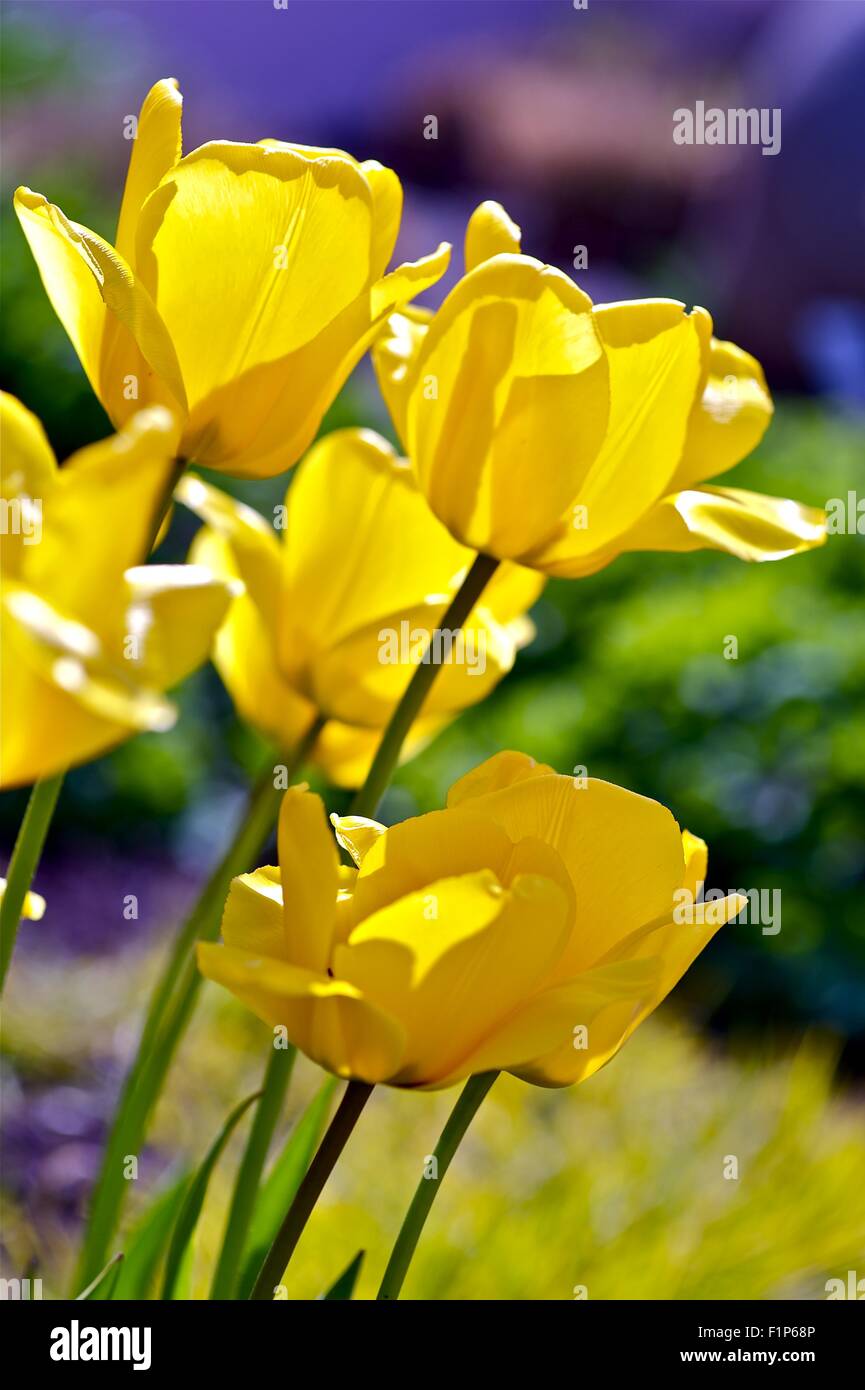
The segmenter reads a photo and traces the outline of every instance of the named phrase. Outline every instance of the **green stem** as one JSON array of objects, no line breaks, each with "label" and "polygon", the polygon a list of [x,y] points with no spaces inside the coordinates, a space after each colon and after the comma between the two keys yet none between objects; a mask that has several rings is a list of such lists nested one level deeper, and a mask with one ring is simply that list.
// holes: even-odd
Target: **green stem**
[{"label": "green stem", "polygon": [[296,1056],[296,1048],[278,1048],[271,1046],[260,1097],[243,1157],[238,1171],[221,1250],[210,1290],[210,1300],[228,1300],[234,1297],[250,1224],[264,1166],[274,1131],[279,1119]]},{"label": "green stem", "polygon": [[[250,793],[247,811],[234,838],[207,883],[192,912],[175,941],[167,963],[153,991],[134,1060],[122,1088],[97,1181],[93,1191],[75,1285],[87,1283],[104,1264],[106,1251],[116,1226],[127,1185],[123,1173],[125,1156],[139,1153],[149,1119],[177,1047],[191,1018],[202,981],[193,953],[195,941],[216,939],[231,878],[250,869],[272,830],[283,793],[275,788],[270,760]],[[303,765],[319,734],[322,721],[315,721],[287,762],[289,779]]]},{"label": "green stem", "polygon": [[16,938],[25,900],[34,877],[65,774],[60,773],[37,782],[32,789],[7,870],[7,882],[0,909],[0,993],[15,949]]},{"label": "green stem", "polygon": [[434,1157],[437,1162],[435,1177],[421,1179],[400,1230],[383,1277],[377,1297],[381,1302],[398,1298],[413,1255],[441,1183],[461,1141],[478,1109],[500,1073],[495,1070],[469,1077],[448,1119],[434,1152]]},{"label": "green stem", "polygon": [[[433,662],[418,665],[382,737],[364,784],[355,797],[350,810],[351,815],[373,817],[396,766],[404,740],[417,717],[439,669]],[[458,630],[462,627],[498,566],[498,560],[484,554],[478,554],[438,626],[443,630]]]},{"label": "green stem", "polygon": [[310,1165],[265,1259],[250,1296],[252,1300],[271,1301],[319,1196],[373,1090],[372,1085],[358,1081],[349,1081],[337,1111]]}]

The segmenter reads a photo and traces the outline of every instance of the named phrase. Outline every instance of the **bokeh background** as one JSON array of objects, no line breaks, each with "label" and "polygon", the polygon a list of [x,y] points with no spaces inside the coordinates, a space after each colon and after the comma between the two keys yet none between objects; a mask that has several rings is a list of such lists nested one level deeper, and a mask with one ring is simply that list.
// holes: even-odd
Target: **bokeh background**
[{"label": "bokeh background", "polygon": [[[574,247],[585,245],[589,266],[576,277],[597,301],[660,293],[711,308],[718,332],[762,358],[778,409],[765,443],[736,473],[736,484],[820,504],[865,489],[865,85],[865,6],[855,0],[590,0],[586,11],[565,0],[296,0],[280,11],[268,0],[41,0],[3,5],[2,384],[40,414],[60,458],[110,430],[47,300],[11,210],[11,189],[24,181],[111,239],[129,150],[122,127],[158,76],[177,76],[185,96],[185,148],[216,138],[335,144],[394,165],[407,188],[400,252],[419,255],[443,238],[460,243],[467,215],[480,198],[499,198],[522,226],[526,250],[573,273]],[[756,568],[717,555],[628,557],[583,583],[551,582],[535,613],[539,636],[492,699],[464,717],[400,773],[382,808],[388,822],[440,805],[453,778],[500,747],[518,747],[566,772],[578,766],[661,800],[711,844],[709,886],[782,890],[781,933],[737,925],[722,931],[677,992],[616,1061],[579,1091],[542,1093],[510,1080],[497,1085],[448,1177],[406,1287],[407,1297],[567,1299],[583,1284],[590,1298],[822,1298],[826,1279],[865,1270],[865,742],[864,537],[837,534],[819,553]],[[40,1273],[48,1295],[64,1293],[82,1212],[147,990],[167,941],[229,837],[262,745],[237,719],[214,671],[202,670],[178,693],[183,715],[172,733],[137,739],[67,779],[36,886],[50,902],[43,922],[24,926],[7,993],[3,1061],[3,1274]],[[361,1247],[368,1252],[358,1292],[373,1293],[400,1218],[453,1097],[376,1095],[308,1230],[292,1272],[291,1294],[315,1297]],[[229,1107],[257,1084],[270,1036],[226,996],[208,985],[141,1162],[124,1229],[204,1151]],[[671,112],[700,98],[708,105],[782,108],[782,150],[774,159],[751,147],[675,147]],[[205,1210],[190,1291],[205,1292],[237,1149],[221,1162]],[[391,432],[368,366],[358,368],[324,426],[363,423]],[[301,1059],[280,1139],[322,1078]],[[0,832],[7,857],[27,797],[9,793],[0,804]],[[285,478],[231,487],[264,511],[282,496]],[[178,513],[163,551],[167,560],[184,557],[195,523]],[[140,920],[123,920],[123,896],[139,896]],[[438,140],[423,139],[425,116],[438,116]],[[726,636],[738,637],[738,661],[722,658]],[[726,1156],[738,1156],[739,1180],[724,1180]]]}]

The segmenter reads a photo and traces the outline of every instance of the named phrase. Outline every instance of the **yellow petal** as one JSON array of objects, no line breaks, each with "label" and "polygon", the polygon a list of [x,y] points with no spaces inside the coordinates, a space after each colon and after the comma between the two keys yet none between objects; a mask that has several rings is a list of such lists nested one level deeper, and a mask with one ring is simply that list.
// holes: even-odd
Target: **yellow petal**
[{"label": "yellow petal", "polygon": [[441,625],[450,595],[438,601],[386,614],[315,658],[312,691],[321,711],[342,720],[379,728],[386,724],[419,664],[432,662],[440,669],[424,707],[426,715],[451,714],[483,699],[513,666],[517,650],[534,636],[534,629],[527,620],[502,627],[482,602],[458,631]]},{"label": "yellow petal", "polygon": [[351,1077],[373,1084],[389,1079],[399,1068],[403,1050],[403,1033],[399,1024],[361,996],[358,991],[346,983],[274,959],[208,943],[199,943],[197,950],[199,968],[206,977],[226,987],[270,1026],[284,1025],[290,1040],[321,1066],[341,1077]]},{"label": "yellow petal", "polygon": [[657,991],[660,966],[656,958],[597,967],[570,982],[539,994],[513,1022],[511,1036],[495,1039],[496,1047],[522,1051],[524,1060],[507,1068],[531,1084],[549,1087],[569,1086],[587,1079],[613,1058],[650,1007]]},{"label": "yellow petal", "polygon": [[388,317],[384,326],[372,345],[372,360],[379,386],[398,437],[404,449],[408,449],[406,420],[410,390],[413,380],[415,366],[432,317],[432,311],[421,306],[412,305]]},{"label": "yellow petal", "polygon": [[170,689],[207,660],[217,630],[225,617],[233,596],[231,585],[200,566],[151,564],[126,570],[125,580],[128,587],[127,630],[131,665],[142,680],[160,689]]},{"label": "yellow petal", "polygon": [[526,257],[499,256],[470,272],[455,288],[431,322],[413,368],[406,426],[410,454],[422,488],[436,514],[465,545],[504,558],[519,558],[549,535],[577,490],[603,440],[607,409],[606,365],[587,297],[559,271]]},{"label": "yellow petal", "polygon": [[[366,777],[381,738],[381,731],[354,727],[330,720],[325,724],[311,758],[333,785],[346,788],[355,788],[361,785]],[[431,718],[423,717],[415,722],[401,749],[400,765],[414,758],[448,722],[447,717],[437,716]]]},{"label": "yellow petal", "polygon": [[280,546],[272,526],[255,510],[191,474],[186,474],[176,486],[174,496],[197,515],[229,544],[235,563],[233,568],[261,613],[267,625],[275,630],[279,615],[281,592],[281,565]]},{"label": "yellow petal", "polygon": [[356,865],[360,867],[366,854],[379,837],[387,832],[385,826],[368,818],[356,816],[341,817],[333,813],[330,818],[338,842],[343,849],[350,853]]},{"label": "yellow petal", "polygon": [[761,366],[755,358],[734,344],[711,338],[705,349],[705,383],[691,414],[682,457],[672,482],[675,489],[686,489],[705,479],[723,473],[749,454],[757,445],[768,427],[773,411],[773,405]]},{"label": "yellow petal", "polygon": [[707,488],[700,490],[687,490],[664,498],[625,538],[624,550],[692,551],[707,548],[725,551],[745,561],[768,561],[782,559],[823,544],[826,537],[826,516],[823,510],[789,500],[737,489]]},{"label": "yellow petal", "polygon": [[141,209],[136,246],[137,265],[172,336],[192,408],[216,389],[257,365],[278,360],[312,340],[369,285],[373,203],[368,183],[352,161],[339,157],[309,158],[291,149],[214,142],[199,148],[176,164]]},{"label": "yellow petal", "polygon": [[563,980],[590,966],[631,930],[673,908],[675,890],[681,886],[685,867],[680,831],[670,812],[658,803],[604,781],[575,779],[555,774],[540,776],[535,773],[466,802],[462,812],[491,818],[516,842],[528,836],[546,842],[558,852],[570,875],[577,899],[577,922],[573,937],[560,963]]},{"label": "yellow petal", "polygon": [[502,751],[476,767],[452,784],[447,797],[447,808],[455,808],[478,798],[535,777],[554,775],[554,768],[536,761],[524,753],[511,751]]},{"label": "yellow petal", "polygon": [[399,178],[393,170],[382,165],[377,161],[369,160],[362,163],[360,167],[370,186],[373,202],[373,234],[370,261],[371,276],[376,280],[384,274],[392,256],[400,227],[403,199],[402,189]]},{"label": "yellow petal", "polygon": [[122,256],[87,227],[69,221],[59,208],[25,187],[15,193],[15,207],[51,301],[72,342],[95,391],[115,425],[121,424],[143,404],[164,404],[183,412],[187,402],[174,346],[146,288]]},{"label": "yellow petal", "polygon": [[467,227],[464,250],[465,270],[469,271],[498,254],[519,254],[521,249],[520,230],[499,203],[489,200],[479,205],[472,214]]},{"label": "yellow petal", "polygon": [[473,808],[451,811],[438,811],[404,821],[391,827],[368,848],[356,879],[353,906],[355,918],[359,921],[398,899],[420,890],[432,881],[492,869],[501,883],[505,881],[514,847],[512,838],[490,818],[475,813]]},{"label": "yellow petal", "polygon": [[222,937],[227,946],[241,952],[287,960],[288,945],[285,932],[281,875],[278,867],[267,866],[232,879],[222,919]]},{"label": "yellow petal", "polygon": [[[22,911],[22,919],[37,921],[43,918],[46,908],[46,900],[39,894],[29,890],[25,895]],[[0,903],[4,897],[7,884],[6,877],[0,877]]]},{"label": "yellow petal", "polygon": [[280,810],[278,833],[279,857],[283,890],[285,931],[288,955],[294,965],[321,972],[325,971],[330,956],[338,886],[338,856],[322,800],[302,788],[291,788],[285,793]]},{"label": "yellow petal", "polygon": [[454,1070],[538,982],[546,977],[562,949],[569,930],[567,900],[558,885],[538,875],[517,875],[510,889],[504,889],[489,869],[478,873],[434,882],[373,914],[352,931],[347,944],[335,948],[333,960],[335,975],[355,985],[366,997],[404,1024],[407,1049],[397,1081],[407,1085],[428,1084]]},{"label": "yellow petal", "polygon": [[106,633],[110,628],[113,614],[122,612],[123,599],[122,578],[124,570],[145,560],[155,522],[166,501],[166,488],[172,476],[176,427],[170,414],[160,406],[138,412],[118,434],[81,450],[66,462],[44,507],[42,543],[25,551],[23,574],[28,585],[70,614]]},{"label": "yellow petal", "polygon": [[604,347],[609,373],[609,416],[602,444],[564,508],[562,520],[549,539],[527,557],[527,561],[548,573],[574,577],[586,572],[586,558],[614,543],[662,496],[677,468],[700,376],[702,310],[688,316],[681,304],[670,300],[645,300],[595,307],[594,319]]},{"label": "yellow petal", "polygon": [[135,137],[131,144],[130,160],[117,229],[116,243],[118,251],[131,265],[135,265],[135,242],[138,218],[145,200],[180,157],[182,152],[181,120],[182,98],[175,78],[159,80],[149,91],[140,111]]},{"label": "yellow petal", "polygon": [[[289,751],[308,730],[316,716],[315,707],[293,687],[278,666],[275,632],[267,624],[261,611],[247,591],[234,599],[215,638],[213,660],[240,716],[273,741],[278,749]],[[227,540],[204,527],[195,538],[189,554],[189,560],[227,579],[240,577],[234,552]]]},{"label": "yellow petal", "polygon": [[0,495],[4,505],[1,560],[3,576],[18,577],[21,573],[28,549],[41,542],[45,499],[54,487],[57,475],[56,460],[40,422],[16,397],[0,391]]},{"label": "yellow petal", "polygon": [[137,730],[163,731],[173,725],[177,711],[156,689],[136,682],[130,663],[105,651],[97,633],[45,602],[40,596],[17,585],[4,585],[0,677],[3,718],[0,722],[0,771],[3,786],[27,784],[93,758]]},{"label": "yellow petal", "polygon": [[657,962],[649,960],[596,967],[566,984],[543,990],[521,1005],[466,1058],[458,1072],[442,1078],[438,1085],[447,1086],[464,1074],[473,1074],[490,1069],[511,1071],[531,1083],[546,1086],[563,1086],[584,1080],[611,1058],[622,1042],[628,1024],[656,988],[659,969]]}]

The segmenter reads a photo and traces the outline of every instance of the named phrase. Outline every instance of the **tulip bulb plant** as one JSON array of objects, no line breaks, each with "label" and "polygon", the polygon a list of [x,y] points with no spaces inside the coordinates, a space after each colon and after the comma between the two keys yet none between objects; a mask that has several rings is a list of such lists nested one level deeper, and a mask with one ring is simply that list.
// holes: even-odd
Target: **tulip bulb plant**
[{"label": "tulip bulb plant", "polygon": [[[596,306],[566,274],[523,253],[519,229],[495,201],[476,208],[464,238],[464,273],[436,312],[414,303],[448,268],[449,246],[389,270],[403,211],[398,175],[375,160],[268,138],[252,145],[215,139],[183,155],[179,87],[157,81],[141,107],[113,244],[26,187],[14,205],[47,294],[116,433],[58,465],[40,424],[19,400],[2,397],[3,507],[21,523],[3,541],[2,785],[35,785],[0,895],[4,977],[21,917],[39,919],[47,905],[31,887],[64,772],[143,730],[166,730],[177,714],[166,692],[211,656],[240,717],[269,741],[262,770],[234,836],[178,936],[152,993],[92,1194],[74,1291],[102,1289],[123,1201],[122,1159],[139,1148],[205,978],[219,984],[281,1036],[258,1093],[237,1105],[198,1177],[201,1192],[222,1145],[248,1109],[254,1116],[228,1211],[210,1296],[271,1299],[324,1184],[375,1085],[422,1092],[464,1085],[435,1152],[441,1178],[473,1116],[500,1071],[545,1088],[581,1084],[608,1063],[744,902],[732,893],[698,916],[674,907],[705,880],[707,847],[658,802],[600,780],[563,776],[520,751],[501,751],[453,783],[445,807],[387,826],[374,817],[394,770],[469,707],[489,698],[535,633],[529,613],[547,580],[585,578],[629,551],[716,549],[750,562],[786,558],[824,541],[824,514],[798,503],[712,483],[759,444],[774,408],[759,362],[716,335],[708,312],[663,298]],[[266,1158],[297,1050],[346,1087],[330,1126],[262,1248],[251,1248]],[[367,351],[403,452],[369,429],[343,429],[316,439],[328,406]],[[214,484],[213,473],[266,479],[294,468],[279,527]],[[439,1184],[419,1185],[382,1280],[380,1298],[396,1298]],[[173,498],[201,521],[185,565],[150,563]],[[163,1297],[174,1297],[195,1219],[186,1200],[165,1235]],[[326,799],[296,779],[308,762],[329,785],[356,791],[349,814],[327,816]],[[278,863],[256,867],[277,824]]]}]

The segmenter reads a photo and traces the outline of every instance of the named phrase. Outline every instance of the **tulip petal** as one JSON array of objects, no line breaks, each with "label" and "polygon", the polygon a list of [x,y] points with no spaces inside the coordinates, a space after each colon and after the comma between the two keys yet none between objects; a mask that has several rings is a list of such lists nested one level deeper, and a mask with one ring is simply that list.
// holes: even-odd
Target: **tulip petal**
[{"label": "tulip petal", "polygon": [[501,558],[519,558],[549,535],[576,492],[603,440],[608,409],[606,364],[587,297],[562,273],[527,257],[504,255],[479,265],[458,283],[430,324],[412,371],[406,423],[409,451],[423,490],[437,516],[463,543]]},{"label": "tulip petal", "polygon": [[510,890],[503,888],[489,869],[428,884],[422,891],[406,895],[355,926],[346,945],[337,946],[332,957],[336,976],[349,981],[383,1010],[402,1021],[406,1031],[406,1052],[397,1083],[407,1085],[427,1082],[452,1071],[540,980],[546,977],[562,949],[569,932],[569,904],[560,887],[540,875],[517,875]]},{"label": "tulip petal", "polygon": [[175,723],[177,711],[158,690],[136,683],[129,663],[107,657],[97,634],[27,589],[6,583],[3,603],[0,693],[4,715],[0,725],[0,766],[3,786],[27,784],[93,758],[137,730],[164,731]]},{"label": "tulip petal", "polygon": [[47,293],[74,346],[94,390],[116,426],[124,422],[140,405],[158,403],[186,410],[186,397],[174,347],[149,293],[124,258],[99,236],[80,224],[69,221],[59,208],[25,187],[15,193],[15,208],[37,264]]},{"label": "tulip petal", "polygon": [[744,561],[769,561],[782,559],[823,544],[826,538],[826,516],[823,510],[789,500],[737,489],[707,487],[701,490],[687,490],[663,499],[627,536],[623,548],[633,550],[691,551],[708,548],[725,551]]},{"label": "tulip petal", "polygon": [[524,781],[530,778],[555,775],[551,766],[537,762],[526,754],[512,751],[501,751],[477,766],[451,785],[447,798],[447,807],[452,809],[481,797]]},{"label": "tulip petal", "polygon": [[139,113],[135,137],[133,141],[116,236],[117,250],[131,265],[135,265],[135,238],[138,219],[143,203],[181,156],[182,150],[181,120],[182,98],[175,78],[161,79],[149,91]]},{"label": "tulip petal", "polygon": [[235,561],[233,570],[260,611],[267,626],[275,632],[280,608],[281,588],[281,563],[280,546],[273,528],[257,511],[191,474],[186,474],[176,486],[174,496],[198,516],[229,545]]},{"label": "tulip petal", "polygon": [[672,482],[674,489],[688,488],[705,479],[725,472],[750,453],[759,443],[769,424],[774,408],[759,361],[734,344],[712,338],[706,347],[705,383],[692,411],[681,459]]},{"label": "tulip petal", "polygon": [[337,892],[339,885],[337,850],[321,798],[298,786],[286,791],[279,812],[278,843],[283,892],[285,931],[289,956],[294,964],[319,972],[326,971],[331,949]]},{"label": "tulip petal", "polygon": [[281,873],[277,866],[266,866],[234,878],[231,883],[222,919],[222,936],[226,946],[241,952],[286,960],[288,947],[285,930]]},{"label": "tulip petal", "polygon": [[[496,1039],[496,1044],[523,1049],[524,1060],[507,1069],[530,1083],[547,1087],[571,1086],[587,1079],[610,1061],[648,1012],[657,993],[660,963],[652,957],[643,960],[604,965],[581,975],[573,981],[541,993],[513,1020],[511,1037]],[[536,1050],[530,1057],[526,1049]]]},{"label": "tulip petal", "polygon": [[432,311],[421,306],[412,305],[389,316],[373,344],[371,355],[378,383],[398,437],[404,450],[408,449],[407,436],[407,411],[415,366],[432,317]]},{"label": "tulip petal", "polygon": [[521,231],[498,202],[489,200],[480,204],[474,211],[469,220],[465,237],[464,252],[465,268],[467,272],[498,254],[519,254],[521,249]]},{"label": "tulip petal", "polygon": [[136,240],[136,263],[174,340],[191,408],[250,368],[282,358],[311,341],[368,286],[372,224],[372,194],[354,161],[334,155],[311,159],[293,149],[214,142],[198,148],[178,162],[142,207]]},{"label": "tulip petal", "polygon": [[269,1026],[285,1026],[289,1039],[321,1066],[339,1076],[356,1078],[372,1084],[388,1080],[400,1067],[405,1039],[400,1024],[361,996],[359,992],[345,982],[276,960],[209,943],[197,944],[198,966],[206,977],[226,987]]},{"label": "tulip petal", "polygon": [[333,813],[330,818],[338,842],[343,849],[350,853],[357,867],[361,866],[365,855],[380,836],[386,833],[386,826],[368,818],[356,816],[341,817]]},{"label": "tulip petal", "polygon": [[[277,661],[276,636],[248,591],[233,599],[226,617],[215,638],[212,659],[240,716],[273,741],[279,750],[289,751],[308,730],[316,716],[315,706],[301,695],[281,672]],[[223,537],[205,527],[196,534],[189,555],[190,562],[201,565],[224,578],[239,578],[239,570],[233,549]]]},{"label": "tulip petal", "polygon": [[[501,788],[470,799],[461,811],[494,820],[515,843],[528,836],[544,841],[557,850],[571,877],[577,899],[577,928],[559,964],[563,981],[592,965],[627,933],[665,911],[672,914],[674,894],[683,882],[684,858],[680,831],[670,812],[659,803],[608,783],[588,778],[584,783],[556,774],[541,776],[534,773]],[[610,911],[610,900],[615,899],[615,912]]]},{"label": "tulip petal", "polygon": [[0,391],[0,495],[6,508],[2,533],[2,572],[5,577],[19,577],[26,562],[27,551],[42,539],[44,501],[54,488],[58,471],[55,457],[39,420],[13,396]]},{"label": "tulip petal", "polygon": [[700,374],[703,310],[686,315],[683,304],[670,300],[644,300],[595,307],[594,317],[608,363],[610,400],[608,423],[601,447],[563,510],[563,517],[549,538],[525,558],[546,573],[567,576],[585,573],[586,558],[604,549],[630,528],[665,491],[680,459]]},{"label": "tulip petal", "polygon": [[161,689],[170,689],[207,660],[215,634],[224,619],[233,596],[231,586],[203,567],[188,565],[154,565],[130,568],[125,575],[129,596],[127,615],[128,635],[139,639],[129,647],[137,653],[132,659],[133,666],[141,672],[141,678]]},{"label": "tulip petal", "polygon": [[[57,483],[44,508],[42,543],[26,552],[23,573],[29,586],[73,616],[106,634],[123,611],[122,573],[146,558],[155,522],[163,507],[172,473],[176,426],[170,414],[160,406],[136,413],[118,434],[83,449],[71,457],[57,475]],[[97,536],[99,544],[89,544],[86,538]]]},{"label": "tulip petal", "polygon": [[627,1025],[656,990],[659,971],[658,962],[647,960],[598,967],[565,984],[539,992],[490,1033],[473,1053],[463,1058],[457,1070],[440,1078],[429,1090],[450,1085],[464,1075],[490,1070],[508,1070],[531,1083],[546,1086],[564,1086],[583,1080],[606,1063],[622,1043]]}]

